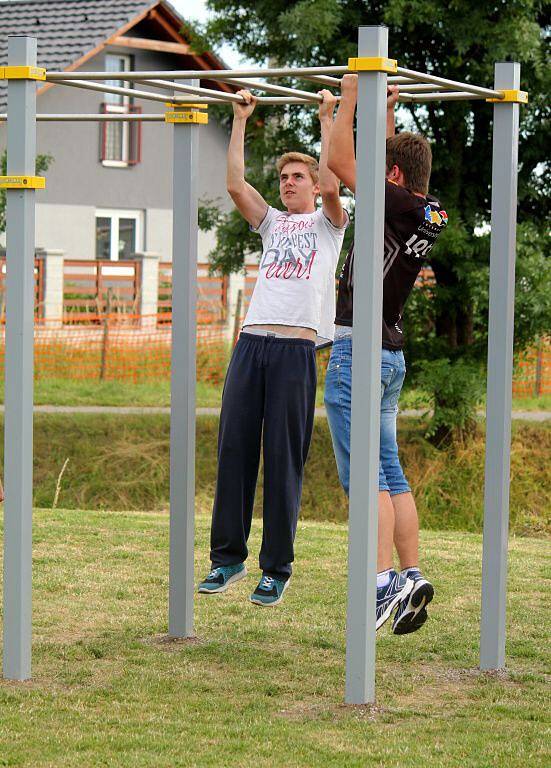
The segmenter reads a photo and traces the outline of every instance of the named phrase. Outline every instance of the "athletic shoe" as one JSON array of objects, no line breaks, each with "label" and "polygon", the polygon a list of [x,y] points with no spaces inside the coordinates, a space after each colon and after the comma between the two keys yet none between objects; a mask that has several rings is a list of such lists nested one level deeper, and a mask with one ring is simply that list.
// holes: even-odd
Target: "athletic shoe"
[{"label": "athletic shoe", "polygon": [[413,581],[400,574],[393,570],[390,570],[390,581],[386,586],[377,588],[376,614],[376,631],[390,618],[393,611],[400,601],[406,598],[413,587]]},{"label": "athletic shoe", "polygon": [[289,583],[290,579],[286,580],[281,580],[265,575],[263,575],[257,587],[250,597],[250,601],[255,604],[266,607],[276,605],[282,601],[284,593]]},{"label": "athletic shoe", "polygon": [[416,568],[411,568],[406,573],[407,578],[413,581],[413,588],[409,594],[405,599],[401,600],[395,615],[392,628],[393,633],[398,635],[410,633],[418,630],[427,621],[427,612],[426,607],[434,597],[434,589],[432,584],[423,577],[420,571]]},{"label": "athletic shoe", "polygon": [[220,593],[225,591],[234,583],[245,577],[248,573],[243,562],[235,565],[217,567],[212,570],[205,579],[199,584],[198,589],[199,593],[209,594]]}]

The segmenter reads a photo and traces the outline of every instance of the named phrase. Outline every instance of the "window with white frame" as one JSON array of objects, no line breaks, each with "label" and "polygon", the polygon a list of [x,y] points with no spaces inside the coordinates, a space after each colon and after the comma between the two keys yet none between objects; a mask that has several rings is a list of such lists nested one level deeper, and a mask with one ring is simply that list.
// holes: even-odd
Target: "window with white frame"
[{"label": "window with white frame", "polygon": [[138,210],[125,210],[97,209],[96,214],[96,259],[118,261],[132,258],[135,252],[143,250],[143,212]]},{"label": "window with white frame", "polygon": [[[136,122],[130,123],[122,122],[105,122],[100,124],[101,134],[100,132],[101,146],[100,159],[105,166],[122,167],[136,164],[140,161],[141,137],[141,124]],[[131,97],[127,94],[119,94],[105,93],[105,101],[101,106],[102,113],[108,113],[119,114],[140,112],[141,110],[133,105]],[[106,54],[106,71],[119,72],[132,71],[132,57],[127,55]],[[106,85],[129,88],[131,83],[121,80],[107,80]]]}]

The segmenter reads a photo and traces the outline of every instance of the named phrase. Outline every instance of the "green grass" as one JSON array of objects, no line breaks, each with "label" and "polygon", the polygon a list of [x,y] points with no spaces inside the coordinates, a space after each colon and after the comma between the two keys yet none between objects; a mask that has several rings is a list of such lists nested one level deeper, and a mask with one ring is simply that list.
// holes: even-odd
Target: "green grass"
[{"label": "green grass", "polygon": [[[300,522],[297,537],[295,574],[283,604],[275,609],[257,609],[247,601],[255,582],[260,527],[253,522],[250,565],[254,572],[226,595],[197,598],[194,642],[166,642],[168,523],[167,514],[36,510],[34,542],[34,643],[33,680],[27,683],[0,682],[0,765],[24,768],[92,768],[98,766],[144,768],[363,768],[370,766],[389,768],[542,768],[549,765],[549,744],[545,730],[550,646],[545,617],[549,601],[547,547],[541,540],[511,539],[507,633],[507,672],[486,675],[477,671],[480,599],[481,538],[472,534],[424,532],[422,538],[423,562],[437,588],[428,624],[417,634],[396,638],[385,625],[378,635],[377,707],[343,706],[346,572],[346,530],[343,525]],[[204,574],[207,563],[209,518],[200,513],[197,523],[196,578]]]},{"label": "green grass", "polygon": [[[36,506],[51,507],[60,473],[67,457],[69,461],[60,483],[59,505],[70,508],[113,509],[163,509],[169,505],[169,419],[168,415],[36,414],[35,421],[34,501]],[[416,419],[400,419],[399,438],[402,461],[416,497],[423,526],[427,528],[480,531],[483,511],[484,445],[482,433],[470,446],[438,451],[424,439],[422,426]],[[511,531],[525,535],[541,535],[551,532],[551,424],[513,423],[511,480]],[[301,514],[305,519],[346,521],[348,508],[347,500],[339,485],[327,419],[317,418],[305,474]],[[199,501],[208,505],[212,503],[216,478],[218,417],[198,417],[196,439],[196,490]],[[262,475],[256,497],[256,513],[261,514]],[[0,459],[4,448],[1,440]]]},{"label": "green grass", "polygon": [[547,394],[536,397],[524,397],[522,398],[518,397],[513,399],[513,410],[526,411],[551,411],[551,395]]},{"label": "green grass", "polygon": [[[165,407],[170,405],[170,380],[164,380],[136,383],[108,380],[37,379],[34,388],[34,401],[38,405],[79,406],[110,406]],[[222,385],[203,382],[197,382],[196,401],[198,407],[219,407],[221,402]],[[513,403],[513,410],[551,410],[551,395],[543,395],[537,398],[514,398]],[[427,400],[418,390],[406,389],[401,396],[400,405],[402,409],[426,407]],[[323,387],[319,385],[316,397],[316,406],[323,406]],[[4,383],[2,378],[0,382],[0,402],[3,402],[3,391]]]}]

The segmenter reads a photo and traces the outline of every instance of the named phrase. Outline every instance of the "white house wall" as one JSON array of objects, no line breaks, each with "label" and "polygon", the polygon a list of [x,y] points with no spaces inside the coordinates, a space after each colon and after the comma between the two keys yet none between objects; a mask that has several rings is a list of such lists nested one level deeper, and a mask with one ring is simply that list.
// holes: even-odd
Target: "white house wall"
[{"label": "white house wall", "polygon": [[36,246],[46,250],[62,250],[67,259],[95,259],[95,206],[56,204],[49,204],[39,203],[36,207]]},{"label": "white house wall", "polygon": [[[47,249],[63,249],[68,258],[95,258],[95,212],[97,208],[144,211],[144,250],[159,252],[162,260],[171,260],[172,182],[172,127],[161,123],[143,123],[142,128],[142,160],[137,165],[124,168],[104,167],[100,161],[100,129],[98,123],[37,123],[37,152],[52,155],[54,159],[47,173],[47,188],[37,194],[37,244]],[[225,169],[228,132],[212,120],[208,126],[201,127],[200,144],[199,199],[216,199],[226,210],[231,204],[225,186]],[[99,113],[104,94],[55,85],[38,96],[37,110],[44,113]],[[179,58],[173,55],[132,49],[135,70],[170,69],[178,66]],[[214,239],[203,235],[199,240],[198,261],[206,261]],[[80,70],[105,70],[105,51],[88,61]],[[162,103],[136,101],[146,113],[162,113],[166,109]],[[0,150],[5,144],[5,125],[0,130]],[[108,52],[129,53],[128,49],[110,47]]]}]

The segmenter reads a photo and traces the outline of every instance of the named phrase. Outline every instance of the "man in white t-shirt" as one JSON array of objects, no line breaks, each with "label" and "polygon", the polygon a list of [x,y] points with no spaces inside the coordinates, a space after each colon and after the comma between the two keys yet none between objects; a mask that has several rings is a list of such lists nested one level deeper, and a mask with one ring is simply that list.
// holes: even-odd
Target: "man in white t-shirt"
[{"label": "man in white t-shirt", "polygon": [[[263,251],[257,281],[241,333],[230,362],[224,386],[218,444],[218,473],[211,532],[211,571],[199,587],[199,593],[220,593],[246,575],[247,541],[250,530],[262,442],[264,467],[263,536],[259,560],[263,576],[250,599],[254,604],[269,606],[279,604],[289,583],[302,486],[303,471],[312,435],[316,389],[315,347],[333,341],[335,305],[335,272],[348,220],[340,202],[339,182],[326,163],[336,97],[324,89],[319,109],[321,128],[321,154],[319,163],[308,155],[288,152],[278,160],[280,196],[286,211],[273,209],[245,179],[244,142],[246,122],[254,110],[256,99],[247,91],[239,91],[246,103],[234,105],[234,118],[227,163],[227,188],[237,208],[262,240]],[[323,200],[321,210],[315,207],[319,194]]]}]

